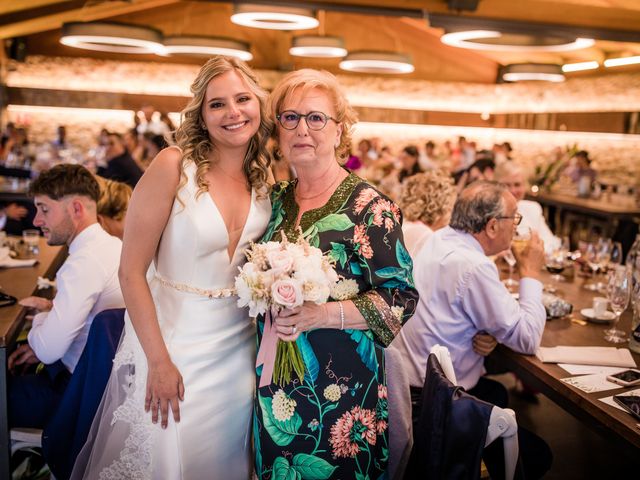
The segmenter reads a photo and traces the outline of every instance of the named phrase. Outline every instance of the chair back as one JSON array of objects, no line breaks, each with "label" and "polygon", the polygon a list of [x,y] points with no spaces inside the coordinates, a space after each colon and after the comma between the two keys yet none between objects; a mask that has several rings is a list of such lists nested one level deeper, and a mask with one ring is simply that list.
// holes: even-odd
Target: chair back
[{"label": "chair back", "polygon": [[56,412],[43,431],[42,440],[43,454],[53,474],[59,479],[69,478],[76,458],[87,438],[93,419],[101,400],[112,369],[113,361],[123,331],[125,308],[105,310],[94,317],[88,336],[87,342],[58,408]]}]

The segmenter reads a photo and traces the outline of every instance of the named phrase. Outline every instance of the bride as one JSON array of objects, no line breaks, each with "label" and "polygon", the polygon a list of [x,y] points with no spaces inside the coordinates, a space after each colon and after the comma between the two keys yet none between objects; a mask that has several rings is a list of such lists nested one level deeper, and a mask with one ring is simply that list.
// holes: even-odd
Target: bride
[{"label": "bride", "polygon": [[[250,428],[254,385],[255,333],[246,311],[236,308],[236,299],[228,294],[247,246],[264,232],[271,210],[266,194],[268,161],[265,147],[272,125],[265,112],[265,92],[259,87],[255,76],[243,62],[227,57],[214,57],[204,65],[190,88],[194,96],[182,113],[182,123],[176,132],[176,145],[160,151],[135,189],[127,216],[120,270],[120,280],[127,309],[124,336],[115,359],[111,377],[88,439],[75,464],[72,478],[185,479],[221,478],[246,480],[250,475]],[[155,270],[149,281],[145,276],[153,259]]]}]

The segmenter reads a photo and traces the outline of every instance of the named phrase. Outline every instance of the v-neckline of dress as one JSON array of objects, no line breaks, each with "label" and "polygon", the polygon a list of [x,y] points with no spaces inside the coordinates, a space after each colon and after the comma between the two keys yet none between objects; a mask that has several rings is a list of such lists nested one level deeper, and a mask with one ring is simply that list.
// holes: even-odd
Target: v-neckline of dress
[{"label": "v-neckline of dress", "polygon": [[216,202],[209,191],[206,192],[207,195],[222,224],[227,240],[227,249],[228,265],[232,264],[236,256],[238,247],[242,241],[254,207],[255,199],[255,189],[251,188],[251,196],[249,209],[245,218],[240,235],[236,244],[231,254],[229,253],[230,237],[224,217]]}]

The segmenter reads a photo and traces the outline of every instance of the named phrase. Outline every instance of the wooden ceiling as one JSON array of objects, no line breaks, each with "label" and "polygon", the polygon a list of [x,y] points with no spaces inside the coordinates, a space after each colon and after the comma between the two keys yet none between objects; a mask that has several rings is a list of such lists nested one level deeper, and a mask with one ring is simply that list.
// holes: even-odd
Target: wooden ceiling
[{"label": "wooden ceiling", "polygon": [[[28,54],[72,56],[164,62],[201,63],[202,59],[175,57],[168,59],[152,56],[101,53],[67,47],[58,43],[63,23],[73,21],[114,21],[155,27],[167,35],[206,35],[230,37],[250,42],[254,56],[251,66],[261,69],[287,70],[305,67],[323,68],[339,73],[338,60],[321,60],[292,57],[288,52],[292,37],[301,34],[321,34],[343,36],[347,50],[366,50],[401,51],[412,56],[417,71],[403,78],[431,80],[495,83],[499,65],[518,62],[565,63],[591,60],[601,61],[607,57],[628,54],[640,55],[640,44],[600,40],[592,48],[562,53],[503,53],[461,49],[444,45],[439,41],[444,30],[430,26],[430,19],[443,15],[550,24],[549,32],[553,33],[553,25],[576,28],[605,30],[610,33],[618,31],[640,34],[640,0],[480,0],[476,12],[457,12],[449,10],[447,0],[320,0],[309,2],[273,1],[317,8],[321,26],[314,30],[287,32],[240,27],[230,22],[234,3],[221,1],[144,0],[0,0],[0,39],[26,38]],[[587,75],[599,75],[614,72],[602,68]],[[623,67],[614,71],[640,71],[640,67]],[[407,16],[394,15],[403,10]]]}]

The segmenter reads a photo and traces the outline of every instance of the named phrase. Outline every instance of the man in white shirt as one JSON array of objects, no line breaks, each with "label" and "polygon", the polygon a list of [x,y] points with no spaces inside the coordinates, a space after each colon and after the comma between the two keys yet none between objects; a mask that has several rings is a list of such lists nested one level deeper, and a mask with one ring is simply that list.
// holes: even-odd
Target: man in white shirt
[{"label": "man in white shirt", "polygon": [[[454,205],[450,225],[439,230],[430,237],[414,258],[414,279],[420,298],[415,314],[403,327],[399,335],[393,343],[402,353],[412,389],[412,397],[417,398],[424,382],[426,364],[430,349],[438,343],[449,349],[458,383],[472,395],[502,407],[506,407],[507,399],[506,389],[499,383],[485,378],[484,358],[495,346],[490,337],[520,353],[533,354],[539,346],[546,319],[545,309],[542,303],[542,286],[539,277],[544,258],[542,241],[534,231],[526,249],[516,254],[520,276],[519,301],[515,300],[500,281],[498,270],[490,257],[508,248],[521,217],[517,210],[517,202],[505,186],[492,182],[480,181],[472,184],[463,191]],[[535,447],[543,450],[538,461],[543,473],[550,465],[550,453],[544,444]],[[541,475],[536,471],[531,478]]]},{"label": "man in white shirt", "polygon": [[33,320],[27,343],[19,347],[9,356],[8,365],[10,371],[42,362],[46,367],[37,373],[11,376],[9,382],[9,423],[11,427],[23,427],[42,428],[55,410],[84,348],[93,318],[102,310],[125,307],[117,274],[121,249],[121,241],[105,232],[97,221],[96,205],[99,195],[99,184],[88,170],[79,165],[58,165],[40,175],[32,184],[31,191],[37,210],[34,225],[40,227],[49,245],[68,245],[69,256],[56,275],[57,292],[52,302],[36,296],[21,300],[22,305],[40,310]]}]

